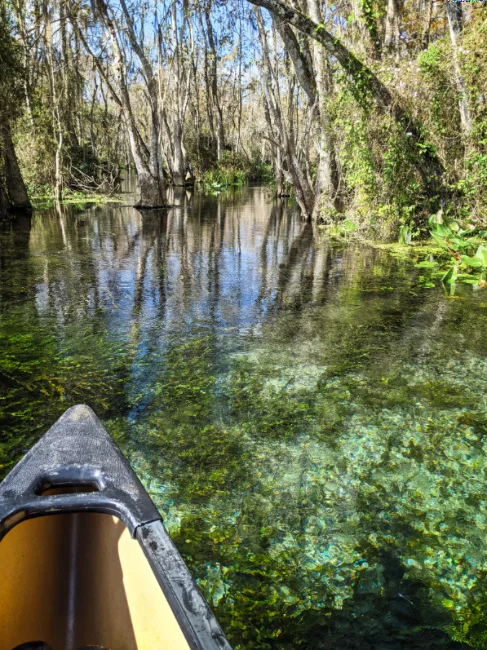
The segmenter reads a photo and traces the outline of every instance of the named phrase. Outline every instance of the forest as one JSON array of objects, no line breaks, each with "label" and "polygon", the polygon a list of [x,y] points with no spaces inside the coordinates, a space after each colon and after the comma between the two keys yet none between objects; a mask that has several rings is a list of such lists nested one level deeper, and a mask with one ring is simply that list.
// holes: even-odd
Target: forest
[{"label": "forest", "polygon": [[124,170],[135,169],[139,190],[139,209],[168,205],[168,187],[196,183],[213,192],[252,181],[268,184],[276,196],[291,196],[305,219],[355,231],[377,239],[421,236],[431,215],[438,212],[468,221],[471,228],[484,225],[487,197],[487,9],[484,2],[440,2],[433,0],[339,0],[334,4],[316,0],[142,0],[2,0],[0,15],[0,81],[1,95],[0,212],[14,214],[49,196],[57,202],[81,195],[114,196]]}]

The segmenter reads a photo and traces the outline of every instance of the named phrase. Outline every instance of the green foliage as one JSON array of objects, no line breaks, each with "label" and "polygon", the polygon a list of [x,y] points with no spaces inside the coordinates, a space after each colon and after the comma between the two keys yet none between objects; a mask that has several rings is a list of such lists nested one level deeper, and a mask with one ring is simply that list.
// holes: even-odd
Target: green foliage
[{"label": "green foliage", "polygon": [[418,55],[418,63],[420,70],[423,74],[423,75],[429,79],[435,79],[439,74],[444,75],[445,68],[444,67],[444,53],[439,43],[433,43],[425,50]]},{"label": "green foliage", "polygon": [[204,186],[206,191],[217,193],[223,191],[232,186],[240,187],[246,183],[251,173],[251,166],[242,154],[230,151],[225,151],[218,162],[217,167],[206,172],[203,177]]},{"label": "green foliage", "polygon": [[411,239],[412,235],[411,228],[409,225],[404,225],[400,227],[399,232],[398,243],[402,245],[408,245],[411,243]]},{"label": "green foliage", "polygon": [[374,115],[374,122],[370,119],[368,111],[358,112],[353,95],[344,86],[341,96],[335,124],[343,131],[344,136],[340,144],[340,153],[343,177],[350,200],[348,211],[353,214],[353,220],[359,223],[361,232],[368,232],[370,237],[387,238],[405,224],[410,226],[421,222],[421,217],[429,200],[422,192],[421,180],[417,171],[416,162],[406,141],[409,136],[390,117]]},{"label": "green foliage", "polygon": [[[7,124],[9,128],[22,111],[24,99],[23,86],[25,78],[25,72],[22,62],[22,51],[18,43],[12,36],[12,28],[7,13],[7,8],[5,3],[0,2],[0,128]],[[10,205],[10,201],[7,196],[7,191],[5,179],[4,160],[2,152],[2,137],[0,132],[0,220],[7,216]]]},{"label": "green foliage", "polygon": [[359,226],[355,222],[350,219],[334,220],[330,225],[323,225],[319,226],[320,230],[326,231],[327,236],[333,239],[342,239],[347,240],[348,238],[359,230]]},{"label": "green foliage", "polygon": [[[63,194],[68,201],[75,192],[94,195],[113,192],[113,180],[118,177],[120,151],[117,145],[120,137],[120,123],[115,113],[97,106],[92,110],[84,109],[81,117],[91,122],[92,140],[88,131],[80,141],[69,131],[67,123],[63,138],[63,175],[65,187]],[[31,99],[31,114],[24,113],[16,122],[15,137],[16,150],[25,183],[31,196],[52,196],[53,168],[56,146],[56,139],[52,130],[52,117],[49,107],[49,86],[39,81]],[[97,145],[93,149],[93,142]]]},{"label": "green foliage", "polygon": [[474,221],[485,222],[485,207],[487,203],[487,157],[487,111],[481,97],[487,81],[487,70],[483,48],[487,32],[485,15],[479,14],[476,21],[474,16],[463,32],[458,53],[461,70],[465,83],[472,120],[472,132],[468,142],[463,142],[459,135],[461,129],[458,108],[458,95],[455,87],[451,47],[448,38],[440,39],[419,55],[418,60],[422,85],[419,101],[423,122],[427,124],[431,138],[445,163],[452,188],[457,194],[455,210],[464,216],[468,216]]},{"label": "green foliage", "polygon": [[487,230],[481,230],[472,223],[467,224],[465,228],[456,220],[447,216],[441,210],[436,214],[432,215],[428,222],[431,236],[436,243],[444,252],[436,257],[431,256],[416,265],[417,267],[431,270],[431,278],[440,278],[442,283],[453,288],[457,280],[470,285],[477,289],[487,286]]},{"label": "green foliage", "polygon": [[217,158],[216,154],[217,150],[216,143],[209,134],[200,134],[199,139],[194,128],[191,128],[191,122],[187,126],[185,137],[185,146],[194,171],[197,177],[202,178],[206,172],[216,167],[217,163]]},{"label": "green foliage", "polygon": [[250,171],[249,180],[261,183],[265,185],[274,186],[275,184],[275,177],[274,172],[271,165],[265,162],[260,162],[258,161],[253,163]]},{"label": "green foliage", "polygon": [[[346,211],[359,226],[359,233],[374,237],[400,236],[402,242],[409,226],[413,237],[427,232],[427,215],[437,210],[435,202],[439,198],[425,195],[424,181],[417,171],[418,158],[429,150],[437,154],[447,168],[445,177],[452,199],[446,209],[484,228],[487,202],[487,113],[484,100],[487,70],[483,48],[487,34],[485,13],[478,12],[466,24],[459,49],[461,70],[465,80],[473,121],[473,130],[468,142],[462,141],[451,44],[448,34],[435,40],[413,60],[407,57],[397,63],[385,59],[373,69],[376,73],[400,98],[406,108],[421,126],[426,148],[415,153],[409,145],[409,135],[390,118],[379,116],[368,101],[363,102],[360,86],[352,90],[346,75],[341,78],[338,94],[331,99],[330,108],[335,129],[339,134],[339,154],[345,193]],[[372,3],[366,3],[370,16],[377,17]]]},{"label": "green foliage", "polygon": [[12,33],[12,27],[8,18],[6,10],[6,6],[3,2],[0,6],[0,95],[1,99],[0,106],[0,121],[13,121],[21,112],[24,99],[23,88],[23,84],[25,72],[22,62],[22,51],[18,41],[13,38]]},{"label": "green foliage", "polygon": [[357,114],[350,91],[344,87],[340,99],[336,122],[343,129],[344,135],[341,152],[344,175],[347,183],[354,192],[354,202],[359,210],[369,208],[369,197],[377,193],[377,183],[376,170],[367,130],[367,124],[362,114]]}]

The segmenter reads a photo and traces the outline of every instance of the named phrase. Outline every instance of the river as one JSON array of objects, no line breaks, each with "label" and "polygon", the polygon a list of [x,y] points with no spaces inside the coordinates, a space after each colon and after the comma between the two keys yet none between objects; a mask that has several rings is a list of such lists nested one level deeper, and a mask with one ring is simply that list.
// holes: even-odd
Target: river
[{"label": "river", "polygon": [[449,297],[441,287],[423,288],[418,267],[371,245],[329,241],[320,230],[302,221],[290,205],[273,202],[264,188],[248,187],[227,196],[179,196],[179,208],[143,213],[125,205],[72,206],[38,212],[0,230],[0,460],[2,476],[65,409],[76,403],[90,404],[122,448],[163,515],[167,528],[236,649],[376,650],[487,647],[487,292],[463,287]]}]

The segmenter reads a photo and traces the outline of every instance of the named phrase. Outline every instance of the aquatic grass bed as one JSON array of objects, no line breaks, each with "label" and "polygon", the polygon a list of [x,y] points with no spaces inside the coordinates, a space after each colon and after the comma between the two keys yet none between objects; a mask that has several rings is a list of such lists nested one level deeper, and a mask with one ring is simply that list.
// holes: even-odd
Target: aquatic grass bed
[{"label": "aquatic grass bed", "polygon": [[[350,622],[382,612],[383,620],[371,638],[398,636],[404,640],[432,626],[476,647],[483,647],[471,629],[484,625],[481,613],[471,614],[483,599],[483,582],[486,569],[487,493],[486,487],[487,367],[474,356],[448,361],[443,374],[446,390],[439,380],[433,363],[421,366],[401,362],[385,376],[367,377],[358,373],[329,377],[326,367],[302,363],[289,367],[278,365],[285,352],[281,346],[235,357],[223,389],[235,405],[231,422],[212,424],[190,434],[191,446],[184,442],[192,428],[182,427],[164,410],[131,435],[145,439],[149,447],[143,458],[163,458],[159,465],[133,454],[133,463],[162,512],[167,526],[235,642],[245,627],[247,641],[240,647],[272,647],[277,638],[281,647],[310,644],[303,621],[311,617],[327,638],[339,642],[340,628],[333,614],[346,611]],[[476,411],[468,411],[463,404],[476,405]],[[203,459],[211,456],[211,472]],[[330,647],[355,647],[356,639],[350,644]],[[296,346],[288,355],[297,357]]]},{"label": "aquatic grass bed", "polygon": [[246,189],[232,200],[197,197],[192,206],[150,216],[117,206],[95,207],[84,213],[36,215],[28,228],[0,232],[0,462],[3,474],[67,407],[84,401],[94,407],[129,458],[162,513],[169,531],[236,649],[325,648],[370,649],[486,647],[487,477],[485,438],[487,431],[487,297],[464,286],[451,298],[439,288],[421,289],[420,272],[412,263],[368,246],[340,245],[320,239],[291,212],[266,203],[260,190]]}]

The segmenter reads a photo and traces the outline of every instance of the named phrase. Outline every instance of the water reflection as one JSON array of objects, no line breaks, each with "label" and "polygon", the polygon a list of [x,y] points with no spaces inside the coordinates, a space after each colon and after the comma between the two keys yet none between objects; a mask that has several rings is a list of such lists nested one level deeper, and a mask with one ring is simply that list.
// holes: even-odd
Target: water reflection
[{"label": "water reflection", "polygon": [[484,486],[487,376],[486,304],[481,292],[447,300],[441,289],[418,290],[417,269],[373,247],[331,243],[284,202],[272,202],[262,188],[249,188],[232,196],[175,195],[172,209],[139,212],[124,206],[95,206],[83,211],[61,207],[0,231],[0,461],[4,473],[46,427],[72,403],[87,402],[98,412],[129,457],[165,516],[168,527],[212,603],[233,643],[239,648],[451,648],[478,643],[487,628],[483,616],[487,507]]}]

